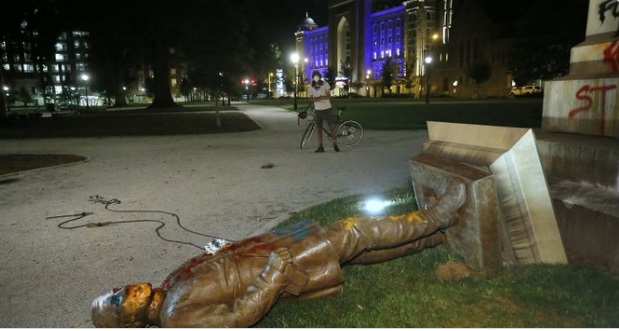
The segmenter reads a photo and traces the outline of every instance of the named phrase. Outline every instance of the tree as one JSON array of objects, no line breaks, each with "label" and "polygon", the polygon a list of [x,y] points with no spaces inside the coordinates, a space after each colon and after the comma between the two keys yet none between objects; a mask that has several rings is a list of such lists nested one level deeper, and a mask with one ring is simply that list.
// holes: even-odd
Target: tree
[{"label": "tree", "polygon": [[328,66],[323,73],[323,79],[327,82],[329,83],[331,89],[333,89],[335,88],[336,80],[337,74],[336,76],[336,71],[332,66]]},{"label": "tree", "polygon": [[341,76],[346,77],[347,80],[346,80],[345,84],[344,89],[346,92],[346,94],[348,94],[350,89],[351,80],[353,72],[353,68],[350,62],[344,62],[342,61],[340,65],[340,70],[339,72]]},{"label": "tree", "polygon": [[[119,0],[111,0],[104,3],[96,3],[97,16],[90,16],[80,24],[89,32],[90,45],[88,63],[88,70],[93,78],[94,89],[105,91],[115,99],[114,107],[123,107],[127,105],[126,94],[126,85],[132,82],[129,72],[137,66],[137,55],[142,47],[136,42],[132,31],[135,27],[131,16],[133,12],[132,4]],[[80,8],[80,4],[76,4],[73,8],[78,8],[80,13],[92,9],[92,4],[88,4],[88,8]],[[117,10],[125,6],[126,10]]]},{"label": "tree", "polygon": [[475,89],[475,97],[479,96],[480,85],[486,82],[490,78],[492,71],[490,64],[484,60],[476,60],[471,66],[466,69],[466,73],[475,83],[476,88]]},{"label": "tree", "polygon": [[24,106],[27,106],[28,104],[33,102],[32,96],[31,95],[28,90],[24,87],[20,87],[18,94],[18,100],[22,102],[23,102]]},{"label": "tree", "polygon": [[414,67],[415,60],[414,59],[405,63],[404,77],[403,77],[405,85],[405,86],[408,90],[409,95],[410,95],[412,90],[415,86],[415,78],[413,69]]},{"label": "tree", "polygon": [[397,77],[398,69],[398,64],[393,61],[391,57],[387,57],[384,63],[382,68],[381,79],[381,84],[383,88],[387,88],[391,93],[391,87],[394,83]]},{"label": "tree", "polygon": [[[180,94],[184,96],[186,100],[189,100],[191,95],[192,87],[188,79],[186,77],[182,79],[180,86]],[[192,96],[191,101],[194,101]]]},{"label": "tree", "polygon": [[[243,5],[239,6],[238,0],[231,1],[189,1],[187,7],[201,15],[191,15],[184,18],[183,30],[179,36],[179,44],[185,55],[191,74],[188,78],[197,86],[202,86],[216,94],[225,93],[229,95],[234,91],[234,86],[238,86],[242,76],[249,71],[248,60],[254,51],[248,46],[247,34],[248,28]],[[196,33],[196,31],[208,31],[208,33]]]},{"label": "tree", "polygon": [[[514,47],[513,55],[507,64],[514,78],[516,85],[521,86],[538,79],[547,80],[554,79],[566,75],[569,71],[571,48],[584,40],[585,34],[588,9],[588,1],[543,0],[545,1],[534,1],[525,12],[524,16],[514,24],[515,28],[515,37],[520,40]],[[547,18],[551,16],[551,21]]]}]

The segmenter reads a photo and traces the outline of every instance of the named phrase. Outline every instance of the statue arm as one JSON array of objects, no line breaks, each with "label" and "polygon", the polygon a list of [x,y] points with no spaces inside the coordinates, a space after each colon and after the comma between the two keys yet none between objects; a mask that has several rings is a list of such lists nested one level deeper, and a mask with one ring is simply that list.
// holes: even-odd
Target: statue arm
[{"label": "statue arm", "polygon": [[258,274],[254,280],[239,297],[230,302],[203,306],[198,303],[184,306],[171,313],[167,320],[165,327],[213,327],[217,328],[230,327],[249,327],[258,322],[276,302],[288,283],[288,274],[292,261],[292,257],[288,248],[280,248],[270,254],[268,262],[264,269]]}]

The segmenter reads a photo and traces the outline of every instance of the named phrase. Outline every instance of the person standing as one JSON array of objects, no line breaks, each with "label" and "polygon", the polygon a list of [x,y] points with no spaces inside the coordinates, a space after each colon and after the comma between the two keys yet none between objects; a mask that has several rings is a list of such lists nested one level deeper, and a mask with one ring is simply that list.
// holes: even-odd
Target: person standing
[{"label": "person standing", "polygon": [[323,141],[323,122],[326,120],[329,126],[329,130],[333,143],[334,151],[339,152],[340,150],[337,143],[336,136],[337,138],[336,131],[335,118],[330,100],[330,94],[331,88],[328,82],[324,81],[320,72],[316,70],[312,72],[312,80],[311,87],[309,90],[308,95],[314,103],[315,111],[315,120],[317,127],[317,138],[319,145],[318,149],[314,152],[319,153],[324,152]]}]

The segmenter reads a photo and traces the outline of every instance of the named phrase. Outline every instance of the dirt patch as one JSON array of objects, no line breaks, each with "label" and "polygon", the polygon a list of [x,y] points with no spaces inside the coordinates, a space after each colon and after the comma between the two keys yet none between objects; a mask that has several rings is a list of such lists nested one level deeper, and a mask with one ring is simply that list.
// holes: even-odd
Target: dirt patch
[{"label": "dirt patch", "polygon": [[456,280],[471,277],[471,270],[467,267],[465,263],[458,261],[454,262],[453,260],[442,265],[437,269],[435,273],[438,279],[442,281]]},{"label": "dirt patch", "polygon": [[66,154],[0,154],[0,175],[15,173],[23,171],[54,166],[76,162],[82,161],[86,159],[85,157],[77,155]]}]

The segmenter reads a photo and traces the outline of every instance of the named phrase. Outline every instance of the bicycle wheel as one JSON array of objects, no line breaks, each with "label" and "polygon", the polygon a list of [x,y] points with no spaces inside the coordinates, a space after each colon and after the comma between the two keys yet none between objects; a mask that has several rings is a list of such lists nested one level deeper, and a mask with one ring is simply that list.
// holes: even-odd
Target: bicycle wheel
[{"label": "bicycle wheel", "polygon": [[303,149],[305,148],[310,140],[314,130],[315,124],[316,123],[313,122],[309,123],[302,137],[301,143],[300,144],[300,148]]},{"label": "bicycle wheel", "polygon": [[347,147],[351,147],[355,146],[361,142],[364,136],[364,130],[361,124],[353,120],[347,120],[337,126],[337,138],[338,144]]}]

